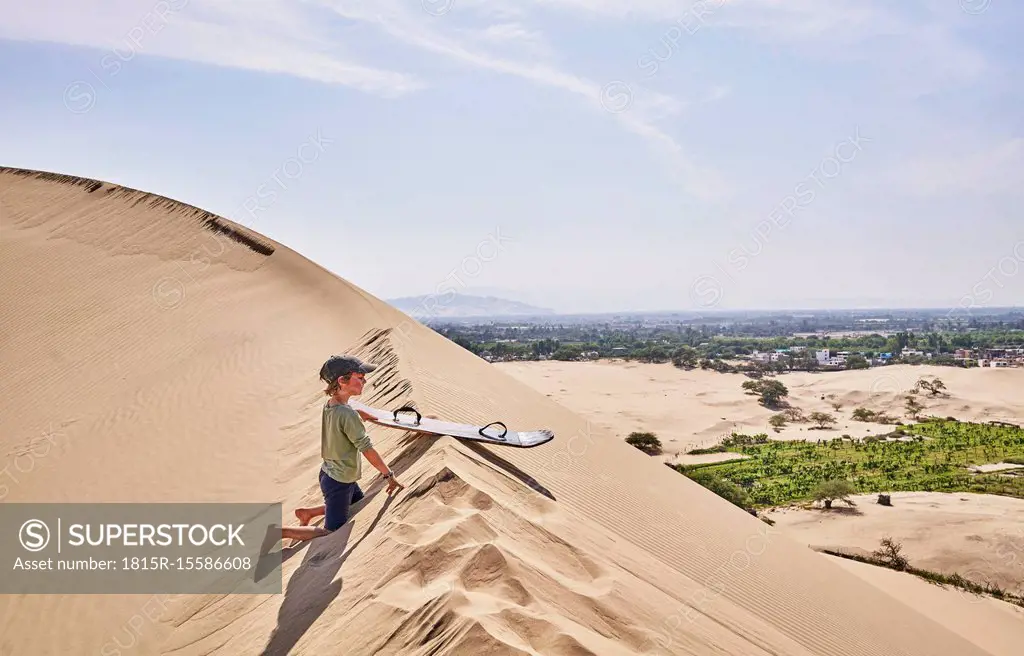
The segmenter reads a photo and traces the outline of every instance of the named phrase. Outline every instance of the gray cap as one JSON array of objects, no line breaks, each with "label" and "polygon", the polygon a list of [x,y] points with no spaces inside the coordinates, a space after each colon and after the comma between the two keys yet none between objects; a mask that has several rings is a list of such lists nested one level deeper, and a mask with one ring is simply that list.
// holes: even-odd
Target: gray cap
[{"label": "gray cap", "polygon": [[330,357],[324,364],[320,371],[320,378],[328,383],[334,382],[340,377],[353,373],[369,373],[377,369],[376,365],[367,364],[353,356],[339,356],[335,355]]}]

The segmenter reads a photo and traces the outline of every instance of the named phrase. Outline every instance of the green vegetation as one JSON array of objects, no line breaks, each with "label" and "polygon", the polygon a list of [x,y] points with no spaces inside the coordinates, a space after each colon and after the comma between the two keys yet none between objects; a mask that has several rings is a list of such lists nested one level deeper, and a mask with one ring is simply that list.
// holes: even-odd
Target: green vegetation
[{"label": "green vegetation", "polygon": [[[792,371],[814,371],[822,368],[813,354],[817,348],[851,352],[846,361],[846,369],[868,368],[881,353],[893,353],[892,361],[963,367],[976,365],[976,361],[957,360],[952,356],[958,348],[982,349],[1024,346],[1024,321],[1016,315],[973,319],[969,326],[919,318],[893,319],[877,328],[894,334],[864,333],[849,337],[795,336],[794,332],[864,328],[854,322],[836,323],[838,317],[815,319],[770,316],[723,321],[666,318],[659,320],[595,318],[582,323],[534,323],[517,319],[504,322],[489,320],[474,324],[438,324],[434,330],[471,352],[497,360],[622,358],[641,362],[668,363],[686,369],[700,368],[722,372],[752,371],[764,373]],[[781,358],[773,362],[746,361],[744,368],[737,367],[740,358],[756,352],[766,353],[781,351]],[[918,349],[935,354],[931,359],[900,355],[904,349]]]},{"label": "green vegetation", "polygon": [[930,491],[991,493],[1024,498],[1024,476],[994,474],[972,474],[967,466],[998,462],[1024,462],[1024,429],[1006,425],[963,423],[948,419],[930,418],[918,424],[898,427],[889,434],[863,440],[836,438],[816,442],[796,441],[768,441],[766,434],[751,436],[734,434],[722,444],[723,450],[745,455],[749,458],[729,462],[673,466],[690,478],[714,476],[736,484],[748,493],[753,506],[764,507],[814,500],[816,487],[822,482],[840,479],[849,481],[856,493],[904,491]]},{"label": "green vegetation", "polygon": [[624,441],[649,455],[659,455],[662,451],[662,444],[655,434],[650,432],[632,432]]},{"label": "green vegetation", "polygon": [[701,455],[734,451],[740,447],[758,444],[765,444],[769,442],[768,434],[763,433],[752,436],[737,433],[733,433],[730,437],[726,438],[719,444],[709,448],[702,448],[694,449],[688,452],[689,455]]},{"label": "green vegetation", "polygon": [[858,354],[852,354],[847,358],[846,369],[866,369],[870,367],[870,363],[865,356]]},{"label": "green vegetation", "polygon": [[752,502],[749,494],[745,489],[729,480],[712,472],[698,470],[689,478],[740,508],[747,510],[752,507]]}]

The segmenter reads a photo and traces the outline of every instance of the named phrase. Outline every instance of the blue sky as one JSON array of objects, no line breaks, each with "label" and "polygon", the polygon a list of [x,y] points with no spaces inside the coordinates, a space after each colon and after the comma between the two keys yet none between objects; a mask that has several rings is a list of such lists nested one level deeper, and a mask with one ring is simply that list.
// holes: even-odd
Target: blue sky
[{"label": "blue sky", "polygon": [[0,23],[1,165],[50,170],[113,181],[195,204],[263,232],[382,298],[456,291],[495,294],[568,312],[734,308],[1024,305],[1024,120],[1021,75],[1024,6],[1004,0],[704,0],[424,0],[420,1],[222,0],[36,0],[5,7]]}]

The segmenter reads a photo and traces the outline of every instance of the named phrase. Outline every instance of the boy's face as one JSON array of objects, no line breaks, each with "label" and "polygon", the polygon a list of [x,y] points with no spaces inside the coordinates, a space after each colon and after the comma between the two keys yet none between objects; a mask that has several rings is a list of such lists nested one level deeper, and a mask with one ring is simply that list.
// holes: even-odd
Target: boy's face
[{"label": "boy's face", "polygon": [[354,396],[361,394],[365,383],[365,374],[361,373],[354,373],[349,375],[347,381],[343,378],[339,380],[339,389],[344,393]]}]

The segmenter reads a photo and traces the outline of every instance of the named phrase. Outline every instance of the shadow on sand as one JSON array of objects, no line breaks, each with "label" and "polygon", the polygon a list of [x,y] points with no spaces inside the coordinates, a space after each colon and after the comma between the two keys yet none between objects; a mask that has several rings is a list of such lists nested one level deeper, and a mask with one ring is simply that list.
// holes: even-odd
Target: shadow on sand
[{"label": "shadow on sand", "polygon": [[861,516],[864,514],[858,506],[839,506],[833,505],[832,509],[823,509],[825,508],[815,509],[822,514],[831,514],[845,516]]},{"label": "shadow on sand", "polygon": [[515,465],[494,453],[483,444],[466,441],[465,445],[494,467],[514,477],[535,491],[552,500],[555,500],[554,495],[544,486],[532,476]]},{"label": "shadow on sand", "polygon": [[[395,497],[391,495],[382,506],[371,524],[361,538],[349,548],[348,543],[354,524],[352,518],[341,528],[330,535],[307,541],[281,551],[282,562],[286,562],[299,553],[305,551],[305,559],[289,579],[284,600],[279,610],[277,624],[262,655],[267,656],[276,656],[288,654],[311,626],[340,593],[343,587],[343,579],[336,577],[342,565],[358,546],[375,528]],[[353,518],[380,489],[370,494],[352,512]]]},{"label": "shadow on sand", "polygon": [[[544,486],[532,476],[512,463],[491,451],[485,444],[478,442],[453,438],[462,443],[494,468],[516,479],[551,500],[556,500],[553,494]],[[411,462],[417,460],[442,436],[411,431],[407,431],[400,444],[404,449],[394,461],[396,467],[408,468]]]}]

